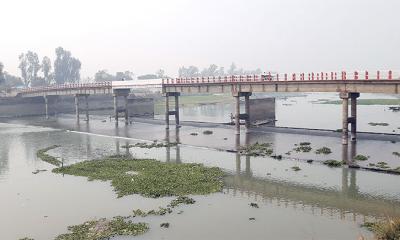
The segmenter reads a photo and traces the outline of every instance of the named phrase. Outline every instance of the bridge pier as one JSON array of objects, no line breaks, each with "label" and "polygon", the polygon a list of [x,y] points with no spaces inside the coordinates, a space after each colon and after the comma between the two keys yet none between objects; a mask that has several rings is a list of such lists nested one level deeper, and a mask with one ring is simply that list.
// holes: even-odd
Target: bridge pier
[{"label": "bridge pier", "polygon": [[[353,92],[352,93],[346,92],[341,92],[339,97],[343,100],[342,107],[342,144],[347,145],[348,143],[348,125],[350,122],[351,126],[351,141],[356,141],[356,136],[357,126],[356,128],[357,120],[357,99],[360,95],[359,93]],[[351,117],[348,116],[349,102],[349,97],[351,100]]]},{"label": "bridge pier", "polygon": [[85,109],[86,117],[86,121],[89,122],[89,109],[88,96],[90,95],[85,95]]},{"label": "bridge pier", "polygon": [[[233,95],[235,99],[235,133],[236,135],[240,135],[240,119],[244,119],[245,121],[246,132],[248,132],[250,128],[250,106],[249,101],[252,94],[252,92],[234,92]],[[245,113],[243,114],[240,113],[240,97],[244,97],[243,96],[245,97]]]},{"label": "bridge pier", "polygon": [[130,91],[130,89],[114,89],[113,92],[114,110],[114,115],[116,123],[117,126],[118,124],[119,116],[118,101],[118,97],[120,96],[124,97],[124,109],[121,111],[124,112],[125,124],[126,125],[130,124],[129,123],[128,103],[128,98]]},{"label": "bridge pier", "polygon": [[[179,127],[180,122],[179,113],[179,99],[180,93],[178,92],[167,92],[164,94],[166,103],[165,107],[166,107],[165,111],[165,115],[166,129],[169,129],[170,122],[169,121],[169,117],[170,115],[174,115],[175,117],[175,121],[176,127]],[[172,97],[174,97],[175,102],[175,110],[173,111],[168,110],[170,109],[169,103],[170,99],[169,100],[170,95]]]},{"label": "bridge pier", "polygon": [[49,119],[48,104],[48,99],[47,95],[44,96],[45,106],[45,115],[46,119]]},{"label": "bridge pier", "polygon": [[75,101],[75,106],[76,116],[76,120],[78,123],[80,119],[79,106],[79,96],[77,93],[74,97]]}]

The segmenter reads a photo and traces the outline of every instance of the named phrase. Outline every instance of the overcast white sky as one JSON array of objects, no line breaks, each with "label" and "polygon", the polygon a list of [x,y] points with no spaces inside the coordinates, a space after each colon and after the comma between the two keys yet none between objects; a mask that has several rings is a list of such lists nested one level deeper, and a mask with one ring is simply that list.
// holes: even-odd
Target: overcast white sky
[{"label": "overcast white sky", "polygon": [[82,77],[93,76],[97,70],[107,69],[111,72],[130,70],[137,74],[152,73],[162,67],[169,76],[176,76],[179,66],[196,65],[202,68],[212,63],[227,67],[233,62],[246,69],[253,69],[259,67],[265,70],[288,71],[300,71],[384,69],[400,69],[400,0],[191,0],[34,0],[0,0],[0,61],[4,63],[6,71],[19,75],[18,67],[18,55],[28,50],[36,51],[41,58],[46,55],[55,60],[54,49],[59,46],[71,51],[73,55],[82,61]]}]

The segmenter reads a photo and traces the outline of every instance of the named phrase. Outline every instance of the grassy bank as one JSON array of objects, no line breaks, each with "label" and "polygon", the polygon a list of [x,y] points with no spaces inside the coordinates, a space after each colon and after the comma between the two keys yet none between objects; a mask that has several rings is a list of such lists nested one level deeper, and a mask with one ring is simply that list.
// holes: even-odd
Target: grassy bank
[{"label": "grassy bank", "polygon": [[119,197],[132,194],[140,194],[144,196],[154,198],[166,196],[178,196],[190,194],[207,194],[221,191],[223,186],[223,180],[222,182],[223,173],[220,169],[215,167],[209,168],[199,164],[191,164],[187,163],[183,164],[167,163],[149,159],[133,159],[122,156],[116,157],[109,157],[100,160],[86,161],[78,163],[65,167],[53,169],[53,172],[78,176],[84,176],[91,180],[101,180],[103,181],[110,180],[115,191]]}]

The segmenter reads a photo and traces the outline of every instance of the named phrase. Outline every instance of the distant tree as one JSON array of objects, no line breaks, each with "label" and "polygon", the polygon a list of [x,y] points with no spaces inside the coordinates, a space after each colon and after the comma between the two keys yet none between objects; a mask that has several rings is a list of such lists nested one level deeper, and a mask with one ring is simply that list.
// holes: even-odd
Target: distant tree
[{"label": "distant tree", "polygon": [[4,66],[3,63],[0,62],[0,85],[4,85],[5,83],[5,75],[3,71],[4,70]]},{"label": "distant tree", "polygon": [[216,76],[217,74],[218,66],[214,64],[212,64],[207,68],[203,69],[202,73],[201,71],[201,76],[206,77],[212,76]]},{"label": "distant tree", "polygon": [[31,85],[32,84],[37,85],[38,84],[34,82],[38,80],[38,73],[41,67],[38,56],[37,54],[29,50],[26,54],[22,53],[19,57],[20,62],[19,67],[21,71],[21,75],[24,81],[24,85],[27,87]]},{"label": "distant tree", "polygon": [[179,68],[179,76],[182,77],[196,77],[200,76],[199,69],[195,66],[190,66],[186,68],[185,66],[181,66],[183,67]]},{"label": "distant tree", "polygon": [[24,84],[21,78],[15,76],[10,74],[5,71],[4,70],[5,83],[5,87],[14,87],[23,86]]},{"label": "distant tree", "polygon": [[236,73],[237,65],[236,67],[235,63],[232,63],[228,71],[227,72],[228,75],[235,75]]},{"label": "distant tree", "polygon": [[51,61],[49,57],[45,56],[42,60],[41,67],[43,73],[44,79],[45,84],[48,85],[51,83],[52,79],[51,77],[52,77],[51,71],[52,67],[51,65]]},{"label": "distant tree", "polygon": [[66,50],[65,50],[61,47],[59,47],[55,49],[56,55],[56,59],[54,63],[54,79],[57,84],[62,84],[68,82],[78,82],[80,78],[80,74],[81,64],[80,60],[72,57],[70,52]]},{"label": "distant tree", "polygon": [[107,70],[103,69],[104,70],[101,70],[95,73],[94,80],[97,82],[114,81],[115,80],[115,76],[112,76],[114,75],[108,73]]},{"label": "distant tree", "polygon": [[225,75],[225,71],[224,67],[220,67],[217,72],[217,75],[220,76],[224,76]]},{"label": "distant tree", "polygon": [[158,77],[159,78],[163,78],[165,74],[165,71],[163,69],[159,69],[156,73],[156,74]]},{"label": "distant tree", "polygon": [[134,76],[133,72],[127,71],[123,72],[116,72],[115,79],[116,81],[127,80],[133,80],[133,76]]},{"label": "distant tree", "polygon": [[28,87],[30,83],[28,77],[27,68],[28,62],[27,64],[27,59],[24,54],[23,53],[19,55],[19,60],[20,62],[18,68],[19,68],[21,72],[21,76],[25,87]]},{"label": "distant tree", "polygon": [[157,79],[158,77],[157,75],[153,74],[146,74],[144,75],[138,76],[139,81],[140,80],[153,79]]}]

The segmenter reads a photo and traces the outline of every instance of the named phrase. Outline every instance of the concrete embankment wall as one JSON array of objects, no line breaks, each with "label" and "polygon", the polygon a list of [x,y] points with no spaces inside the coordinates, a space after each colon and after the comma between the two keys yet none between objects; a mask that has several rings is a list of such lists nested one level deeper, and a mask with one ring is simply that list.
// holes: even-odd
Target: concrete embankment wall
[{"label": "concrete embankment wall", "polygon": [[[0,98],[0,117],[12,117],[35,116],[45,115],[45,101],[43,97],[21,98]],[[150,98],[136,98],[131,95],[128,99],[128,107],[129,115],[137,117],[145,116],[150,117],[154,115],[154,101]],[[75,113],[75,100],[73,96],[48,96],[48,107],[49,115],[64,113]],[[98,115],[100,109],[103,114],[113,115],[113,96],[89,96],[88,99],[89,107],[89,111],[95,111]],[[85,98],[80,96],[79,103],[80,112],[84,114],[85,106]],[[122,97],[118,99],[118,104],[119,108],[124,107],[124,100]]]}]

